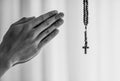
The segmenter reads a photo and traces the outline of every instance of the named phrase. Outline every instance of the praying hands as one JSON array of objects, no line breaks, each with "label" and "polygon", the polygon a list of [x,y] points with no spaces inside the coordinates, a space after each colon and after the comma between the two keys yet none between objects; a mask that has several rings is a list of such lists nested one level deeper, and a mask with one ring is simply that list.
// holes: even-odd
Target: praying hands
[{"label": "praying hands", "polygon": [[55,11],[51,11],[38,17],[29,17],[27,18],[25,17],[16,22],[12,24],[7,32],[3,38],[3,39],[0,45],[0,78],[7,70],[13,66],[18,65],[16,64],[24,63],[30,60],[37,55],[41,48],[57,35],[59,31],[58,28],[60,26],[63,24],[63,19],[61,18],[65,15],[62,12],[58,13],[58,11],[54,10]]}]

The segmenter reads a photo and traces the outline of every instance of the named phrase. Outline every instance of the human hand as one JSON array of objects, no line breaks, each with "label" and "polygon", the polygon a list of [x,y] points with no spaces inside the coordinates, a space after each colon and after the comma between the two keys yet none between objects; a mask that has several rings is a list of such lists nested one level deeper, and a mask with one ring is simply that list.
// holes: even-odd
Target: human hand
[{"label": "human hand", "polygon": [[26,62],[30,60],[37,55],[38,51],[40,51],[41,48],[57,35],[59,31],[57,28],[63,24],[63,19],[61,18],[65,15],[63,13],[59,13],[55,10],[50,12],[49,12],[40,16],[36,18],[35,17],[25,18],[25,17],[21,19],[13,24],[11,26],[3,38],[3,40],[0,46],[0,51],[2,51],[2,53],[0,53],[0,57],[7,61],[9,66],[13,66],[17,64]]}]

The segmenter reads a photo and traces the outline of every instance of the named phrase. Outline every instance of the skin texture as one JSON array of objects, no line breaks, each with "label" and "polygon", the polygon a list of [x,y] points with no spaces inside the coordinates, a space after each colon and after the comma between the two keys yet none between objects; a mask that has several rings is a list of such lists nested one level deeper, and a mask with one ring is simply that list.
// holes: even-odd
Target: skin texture
[{"label": "skin texture", "polygon": [[63,19],[61,18],[65,15],[61,12],[59,14],[57,10],[53,10],[55,11],[51,11],[40,16],[35,18],[36,17],[31,17],[27,18],[25,17],[16,22],[12,24],[7,32],[3,38],[3,40],[0,45],[0,77],[10,68],[18,64],[24,63],[30,60],[37,55],[41,48],[51,40],[58,34],[59,30],[57,28],[63,24]]}]

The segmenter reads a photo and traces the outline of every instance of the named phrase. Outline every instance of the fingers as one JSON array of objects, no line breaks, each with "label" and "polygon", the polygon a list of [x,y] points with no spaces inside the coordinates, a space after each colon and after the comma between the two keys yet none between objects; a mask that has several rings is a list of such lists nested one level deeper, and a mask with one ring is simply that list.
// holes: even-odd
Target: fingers
[{"label": "fingers", "polygon": [[[65,15],[61,12],[62,13],[58,13],[57,11],[50,11],[52,12],[48,12],[48,13],[41,16],[32,20],[31,22],[30,20],[29,24],[27,22],[26,27],[23,28],[27,28],[23,30],[23,34],[27,32],[26,36],[24,37],[28,38],[34,42],[35,42],[36,45],[40,47],[41,46],[42,46],[46,43],[48,42],[57,35],[58,31],[58,30],[57,28],[62,25],[64,21],[63,21],[62,17]],[[28,25],[31,24],[32,24],[32,28],[31,25]],[[29,29],[30,27],[30,31]]]},{"label": "fingers", "polygon": [[49,42],[50,41],[58,34],[59,30],[57,29],[54,30],[46,37],[42,40],[41,41],[38,45],[38,47],[39,49]]},{"label": "fingers", "polygon": [[56,10],[52,10],[54,11],[51,11],[38,17],[31,22],[30,23],[30,27],[32,28],[36,26],[45,20],[54,15],[58,13],[58,11]]},{"label": "fingers", "polygon": [[[57,25],[60,26],[61,24],[63,24],[63,20],[61,19],[64,15],[63,13],[60,13],[56,15],[51,17],[51,18],[48,19],[41,24],[35,29],[35,35],[34,36],[35,36],[35,39],[39,34],[40,33],[49,27],[48,27],[52,25],[52,27],[44,33],[47,33],[47,34],[51,32],[51,30],[54,30],[57,27]],[[59,20],[60,19],[60,20]],[[58,20],[58,21],[57,20]],[[57,21],[57,22],[56,21]],[[56,23],[55,23],[56,22]],[[54,23],[54,24],[53,24]]]},{"label": "fingers", "polygon": [[37,36],[35,40],[38,41],[39,41],[44,38],[54,30],[56,29],[63,24],[64,20],[63,22],[63,19],[59,19],[55,22],[49,27],[43,31]]}]

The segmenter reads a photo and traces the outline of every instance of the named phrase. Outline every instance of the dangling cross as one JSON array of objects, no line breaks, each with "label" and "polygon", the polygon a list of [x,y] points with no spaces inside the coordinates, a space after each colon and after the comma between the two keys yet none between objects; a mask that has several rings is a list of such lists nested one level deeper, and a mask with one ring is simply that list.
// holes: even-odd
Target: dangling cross
[{"label": "dangling cross", "polygon": [[87,35],[87,31],[88,19],[88,0],[83,0],[83,22],[85,26],[85,30],[84,34],[85,40],[85,44],[82,48],[84,49],[85,53],[86,54],[87,54],[87,50],[89,47],[88,48]]},{"label": "dangling cross", "polygon": [[85,44],[82,48],[86,51],[83,53],[87,54],[87,50],[89,47],[88,48],[87,36],[87,31],[84,32],[85,38]]}]

